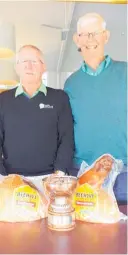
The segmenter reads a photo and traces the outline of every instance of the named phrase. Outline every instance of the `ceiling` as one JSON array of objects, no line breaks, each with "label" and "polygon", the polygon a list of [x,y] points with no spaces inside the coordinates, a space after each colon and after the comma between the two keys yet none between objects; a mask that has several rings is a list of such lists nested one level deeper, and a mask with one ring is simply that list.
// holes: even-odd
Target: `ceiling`
[{"label": "ceiling", "polygon": [[[72,36],[76,28],[76,25],[78,18],[87,12],[94,11],[100,13],[106,19],[108,26],[112,33],[111,40],[106,49],[108,51],[116,58],[124,59],[126,52],[126,5],[97,4],[82,3],[62,2],[57,2],[53,0],[49,1],[20,1],[0,1],[0,22],[10,22],[15,25],[16,33],[16,51],[23,45],[28,44],[33,44],[40,48],[43,51],[48,71],[66,71],[70,72],[77,68],[81,59],[74,44],[72,40]],[[42,26],[42,24],[46,24],[52,26],[60,26],[61,28],[70,27],[70,30],[65,41],[62,41],[61,37],[62,33],[61,29],[48,28]]]},{"label": "ceiling", "polygon": [[58,60],[61,47],[61,29],[55,29],[43,27],[42,24],[45,24],[53,26],[58,26],[58,25],[62,28],[64,28],[68,21],[68,15],[70,15],[70,11],[72,3],[68,3],[51,1],[8,1],[6,2],[0,1],[0,22],[9,22],[14,24],[16,31],[16,51],[23,45],[28,44],[33,44],[40,48],[43,51],[47,66],[47,70],[55,70],[57,65]]}]

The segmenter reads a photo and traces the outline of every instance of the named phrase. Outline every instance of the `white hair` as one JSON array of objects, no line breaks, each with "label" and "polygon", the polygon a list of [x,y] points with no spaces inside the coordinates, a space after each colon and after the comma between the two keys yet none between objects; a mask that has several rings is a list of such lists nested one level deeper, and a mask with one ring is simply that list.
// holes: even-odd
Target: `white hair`
[{"label": "white hair", "polygon": [[19,55],[22,50],[26,48],[30,49],[34,49],[35,51],[39,52],[40,56],[40,59],[43,63],[44,61],[44,57],[42,51],[37,47],[33,45],[25,45],[23,46],[22,46],[16,54],[16,63],[20,62],[19,61]]},{"label": "white hair", "polygon": [[91,23],[93,23],[98,20],[100,20],[102,29],[105,30],[106,28],[106,22],[104,20],[99,14],[95,13],[89,13],[85,15],[81,17],[80,17],[77,23],[77,30],[78,34],[81,30],[81,28],[85,27],[85,25],[87,25]]}]

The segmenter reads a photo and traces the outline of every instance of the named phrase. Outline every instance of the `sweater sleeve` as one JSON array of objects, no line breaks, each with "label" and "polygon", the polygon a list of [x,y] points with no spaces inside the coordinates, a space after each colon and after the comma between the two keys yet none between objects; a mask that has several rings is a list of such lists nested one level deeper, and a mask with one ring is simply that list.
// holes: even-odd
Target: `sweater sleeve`
[{"label": "sweater sleeve", "polygon": [[3,125],[2,109],[2,94],[0,94],[0,174],[2,175],[6,175],[6,171],[3,165],[2,155],[3,147],[4,134]]},{"label": "sweater sleeve", "polygon": [[59,111],[58,124],[58,149],[56,159],[54,166],[54,170],[60,170],[65,172],[66,173],[69,171],[72,166],[73,159],[74,153],[74,143],[73,124],[73,119],[70,105],[68,97],[64,91],[61,91],[62,95],[61,106],[61,110]]}]

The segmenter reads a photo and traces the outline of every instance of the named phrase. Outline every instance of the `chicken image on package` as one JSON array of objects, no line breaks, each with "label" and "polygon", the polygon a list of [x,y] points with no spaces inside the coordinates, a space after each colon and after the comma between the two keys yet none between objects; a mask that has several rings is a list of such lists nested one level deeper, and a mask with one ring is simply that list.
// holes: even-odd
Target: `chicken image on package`
[{"label": "chicken image on package", "polygon": [[89,167],[86,162],[82,162],[80,170],[78,174],[78,183],[77,188],[75,194],[73,198],[73,203],[75,208],[76,214],[76,219],[78,220],[95,223],[114,223],[119,221],[122,219],[124,220],[128,218],[119,211],[118,205],[113,191],[113,186],[118,175],[122,170],[123,166],[123,162],[121,160],[117,160],[108,154],[104,154],[99,158]]}]

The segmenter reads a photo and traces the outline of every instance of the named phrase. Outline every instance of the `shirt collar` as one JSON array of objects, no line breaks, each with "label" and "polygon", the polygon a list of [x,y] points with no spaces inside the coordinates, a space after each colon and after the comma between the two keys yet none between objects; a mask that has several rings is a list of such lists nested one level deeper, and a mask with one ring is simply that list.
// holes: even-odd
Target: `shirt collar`
[{"label": "shirt collar", "polygon": [[82,67],[81,67],[84,72],[92,76],[96,76],[100,74],[102,71],[108,67],[111,61],[111,59],[108,55],[106,56],[105,57],[105,58],[100,64],[96,70],[90,69],[92,68],[88,66],[85,62],[86,61],[83,62]]},{"label": "shirt collar", "polygon": [[[20,96],[18,95],[25,94],[27,96],[29,95],[24,91],[23,86],[19,83],[15,93],[15,97]],[[41,82],[40,88],[34,93],[32,97],[33,97],[39,93],[40,92],[44,93],[45,97],[47,94],[47,89],[45,85]]]}]

